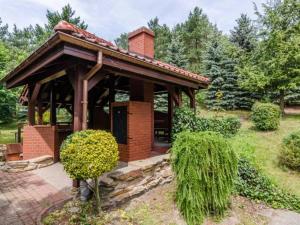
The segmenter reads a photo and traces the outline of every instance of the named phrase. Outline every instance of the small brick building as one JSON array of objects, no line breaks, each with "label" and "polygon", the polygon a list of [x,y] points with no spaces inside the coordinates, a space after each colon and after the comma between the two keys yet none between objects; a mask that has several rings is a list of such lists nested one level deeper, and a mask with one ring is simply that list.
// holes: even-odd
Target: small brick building
[{"label": "small brick building", "polygon": [[[20,98],[21,103],[28,106],[28,125],[24,127],[23,140],[23,159],[28,159],[44,155],[52,155],[56,161],[59,160],[59,149],[62,142],[70,133],[84,129],[103,129],[111,131],[119,144],[120,160],[125,161],[144,159],[158,152],[163,153],[168,149],[172,122],[173,108],[181,105],[183,92],[190,98],[190,107],[195,108],[195,90],[207,87],[208,79],[202,76],[154,59],[154,32],[144,27],[128,34],[129,50],[124,50],[105,40],[62,20],[55,28],[55,34],[16,68],[4,78],[7,87],[11,88],[25,85]],[[154,100],[157,95],[168,95],[167,111],[161,112],[155,109]],[[71,116],[71,120],[67,122],[59,121],[57,116],[58,108],[67,110]],[[46,111],[50,111],[50,124],[43,124],[43,116]]]}]

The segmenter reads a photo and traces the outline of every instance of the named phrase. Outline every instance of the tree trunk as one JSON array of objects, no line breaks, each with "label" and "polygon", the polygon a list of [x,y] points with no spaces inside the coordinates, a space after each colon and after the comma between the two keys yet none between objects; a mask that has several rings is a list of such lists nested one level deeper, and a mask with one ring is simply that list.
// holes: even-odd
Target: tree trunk
[{"label": "tree trunk", "polygon": [[280,98],[279,96],[280,109],[283,116],[284,114],[284,102],[285,104],[284,99],[285,94],[284,90],[280,90]]},{"label": "tree trunk", "polygon": [[95,188],[94,186],[95,191],[94,191],[96,203],[96,210],[98,214],[101,212],[100,196],[99,187],[98,177],[96,177],[94,178],[94,182]]}]

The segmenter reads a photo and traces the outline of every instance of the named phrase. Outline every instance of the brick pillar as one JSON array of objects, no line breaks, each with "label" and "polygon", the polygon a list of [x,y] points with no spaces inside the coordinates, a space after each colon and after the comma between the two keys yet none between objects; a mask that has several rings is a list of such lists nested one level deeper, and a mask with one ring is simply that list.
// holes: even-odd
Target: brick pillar
[{"label": "brick pillar", "polygon": [[151,131],[150,131],[152,135],[151,143],[153,149],[154,143],[154,84],[150,82],[144,82],[144,100],[145,102],[149,102],[151,105]]}]

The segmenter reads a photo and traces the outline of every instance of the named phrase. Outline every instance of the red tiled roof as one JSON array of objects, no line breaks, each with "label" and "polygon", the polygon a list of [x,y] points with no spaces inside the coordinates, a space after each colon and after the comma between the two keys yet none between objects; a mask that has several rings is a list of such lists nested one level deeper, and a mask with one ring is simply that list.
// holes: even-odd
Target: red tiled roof
[{"label": "red tiled roof", "polygon": [[197,74],[172,65],[164,62],[153,59],[148,58],[118,47],[116,46],[112,43],[106,40],[84,30],[79,28],[76,26],[65,21],[60,21],[54,28],[55,31],[59,31],[70,34],[75,37],[83,39],[90,42],[95,43],[100,45],[130,56],[142,60],[146,62],[171,71],[187,77],[192,78],[207,84],[209,81],[209,79],[203,76]]}]

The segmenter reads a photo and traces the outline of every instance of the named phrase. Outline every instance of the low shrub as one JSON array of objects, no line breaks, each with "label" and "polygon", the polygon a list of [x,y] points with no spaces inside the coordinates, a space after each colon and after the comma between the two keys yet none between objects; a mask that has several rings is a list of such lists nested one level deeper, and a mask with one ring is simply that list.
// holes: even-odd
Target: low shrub
[{"label": "low shrub", "polygon": [[209,131],[218,132],[222,134],[222,135],[226,137],[230,137],[236,134],[241,127],[241,123],[238,117],[231,116],[225,117],[215,117],[209,118],[197,117],[193,111],[189,108],[186,107],[176,108],[174,114],[172,131],[173,141],[177,134],[183,131],[194,131],[192,132]]},{"label": "low shrub", "polygon": [[209,214],[222,216],[228,205],[230,196],[232,192],[233,185],[237,172],[237,159],[236,155],[232,149],[230,144],[221,134],[214,132],[183,132],[178,134],[171,150],[171,160],[172,168],[175,173],[176,181],[176,203],[188,225],[201,224],[205,216]]},{"label": "low shrub", "polygon": [[264,202],[274,208],[281,208],[288,209],[300,212],[300,199],[296,196],[288,193],[282,190],[260,171],[247,159],[243,157],[239,159],[238,168],[238,177],[235,183],[235,187],[238,194],[245,197],[255,200],[258,200]]},{"label": "low shrub", "polygon": [[279,106],[276,105],[271,103],[260,103],[258,102],[253,105],[251,112],[251,118],[254,123],[255,127],[259,130],[265,131],[270,130],[275,130],[279,128],[280,122],[281,112]]},{"label": "low shrub", "polygon": [[295,170],[300,171],[300,131],[297,131],[290,134],[286,137],[283,140],[279,157],[279,161],[282,165],[286,166],[291,169]]},{"label": "low shrub", "polygon": [[98,180],[100,175],[113,169],[117,165],[118,159],[118,147],[115,139],[111,133],[105,131],[89,130],[84,131],[76,132],[67,137],[63,143],[61,147],[60,153],[61,161],[67,173],[74,179],[82,179],[80,180],[93,179],[94,181],[94,191],[96,199],[97,209],[100,212],[100,201]]}]

